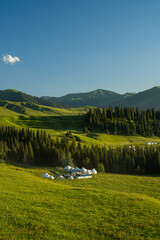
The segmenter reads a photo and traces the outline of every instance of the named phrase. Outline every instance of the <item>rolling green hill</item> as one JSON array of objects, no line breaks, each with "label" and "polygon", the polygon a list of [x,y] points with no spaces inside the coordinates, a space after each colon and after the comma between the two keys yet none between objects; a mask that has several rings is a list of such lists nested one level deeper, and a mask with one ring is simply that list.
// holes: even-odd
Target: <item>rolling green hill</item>
[{"label": "rolling green hill", "polygon": [[74,239],[82,239],[89,240],[93,239],[108,240],[118,239],[133,240],[158,240],[160,237],[160,218],[160,182],[158,176],[151,176],[147,177],[110,174],[99,174],[92,179],[80,180],[51,180],[42,178],[41,174],[52,171],[58,173],[58,170],[50,168],[31,168],[25,165],[17,165],[13,166],[8,163],[0,163],[0,211],[1,215],[0,234],[0,239],[8,240],[13,239],[63,239],[67,240]]},{"label": "rolling green hill", "polygon": [[135,94],[133,93],[127,93],[123,95],[110,91],[99,89],[96,90],[91,92],[86,93],[82,93],[68,94],[64,96],[57,98],[59,97],[41,97],[50,101],[61,104],[65,104],[71,107],[77,107],[90,106],[101,107],[105,107],[109,105],[113,102],[128,98],[129,97]]},{"label": "rolling green hill", "polygon": [[[141,110],[152,108],[155,108],[157,111],[160,107],[160,87],[155,87],[148,90],[137,93],[130,93],[120,94],[110,91],[99,89],[91,92],[85,93],[68,94],[64,96],[60,97],[47,97],[49,96],[39,98],[23,93],[19,91],[10,89],[6,90],[0,90],[0,101],[5,101],[27,103],[29,104],[25,106],[31,108],[29,105],[35,104],[40,105],[53,107],[58,108],[67,108],[67,106],[72,108],[76,108],[88,106],[101,107],[106,107],[110,106],[115,107],[115,106],[128,107],[132,107],[136,108],[137,107]],[[20,113],[25,114],[24,110],[18,106],[15,110]]]},{"label": "rolling green hill", "polygon": [[137,107],[142,110],[147,109],[153,108],[157,110],[159,110],[160,108],[160,87],[155,87],[148,90],[140,92],[135,95],[129,97],[129,98],[122,100],[118,102],[112,103],[113,108],[114,107],[118,105],[118,106],[125,107],[132,107],[136,108]]},{"label": "rolling green hill", "polygon": [[[113,147],[118,146],[134,144],[145,144],[148,142],[155,142],[159,143],[160,139],[156,137],[143,137],[139,135],[132,136],[122,135],[115,135],[102,133],[95,131],[88,133],[83,133],[83,128],[86,127],[86,123],[84,121],[84,114],[88,111],[90,107],[74,108],[55,108],[38,104],[26,102],[12,102],[4,100],[0,102],[0,124],[6,126],[11,126],[15,125],[18,129],[23,127],[25,128],[40,129],[45,129],[47,133],[51,134],[52,138],[60,137],[58,138],[65,137],[66,131],[70,130],[74,136],[76,141],[89,145],[96,144],[103,146],[104,145]],[[157,87],[155,90],[159,90]],[[130,97],[127,101],[131,98],[134,97]],[[90,128],[89,124],[87,127]]]},{"label": "rolling green hill", "polygon": [[[93,132],[89,133],[83,133],[84,121],[84,115],[74,115],[77,112],[73,112],[73,115],[70,115],[69,116],[69,112],[65,113],[63,112],[62,116],[58,115],[52,116],[48,115],[32,115],[6,114],[0,115],[0,125],[7,126],[14,126],[19,129],[24,128],[29,128],[35,130],[39,129],[43,129],[54,138],[60,138],[65,137],[66,131],[70,130],[75,138],[76,141],[89,145],[111,146],[112,147],[127,145],[135,144],[136,145],[142,144],[143,145],[149,142],[155,142],[160,143],[160,139],[157,137],[145,137],[138,135],[133,136],[123,135],[108,135],[104,133]],[[66,115],[64,114],[68,114],[68,116]],[[1,109],[0,112],[1,114]]]},{"label": "rolling green hill", "polygon": [[[99,174],[91,179],[85,180],[73,180],[75,181],[64,180],[60,181],[41,178],[44,171],[56,175],[64,171],[51,168],[38,168],[0,160],[0,213],[1,217],[0,232],[0,239],[10,240],[11,239],[69,239],[83,239],[87,240],[96,239],[113,240],[111,239],[140,240],[156,240],[160,239],[160,223],[159,219],[160,213],[160,185],[159,176],[135,176],[112,174]],[[148,142],[155,142],[160,143],[160,139],[155,137],[147,138],[137,135],[133,136],[117,135],[108,135],[104,133],[96,132],[83,133],[84,121],[84,114],[89,109],[86,107],[78,108],[55,108],[25,101],[19,102],[0,100],[0,125],[7,126],[14,126],[17,128],[43,129],[54,138],[60,138],[65,136],[67,130],[71,130],[72,134],[77,142],[79,142],[90,145],[109,146],[113,147],[118,146],[134,144],[144,144]]]},{"label": "rolling green hill", "polygon": [[[155,87],[148,90],[137,93],[130,93],[120,94],[110,91],[99,89],[91,92],[85,93],[68,94],[64,96],[60,97],[42,97],[40,98],[29,95],[16,90],[9,89],[7,90],[0,90],[0,100],[2,101],[19,102],[24,103],[28,103],[27,107],[31,108],[30,105],[34,104],[52,107],[59,108],[67,108],[67,106],[72,108],[76,108],[88,106],[101,107],[106,107],[110,106],[115,107],[115,106],[128,107],[132,107],[136,108],[137,107],[141,110],[152,108],[155,108],[157,111],[160,107],[160,87]],[[16,107],[14,112],[25,114],[24,110],[20,107]],[[13,109],[11,105],[10,108]]]},{"label": "rolling green hill", "polygon": [[46,106],[59,107],[65,107],[63,104],[63,106],[59,104],[54,103],[44,99],[36,97],[34,97],[25,93],[15,90],[11,89],[10,89],[6,89],[8,90],[0,90],[0,100],[5,100],[13,102],[25,102],[37,104]]},{"label": "rolling green hill", "polygon": [[40,105],[32,103],[26,102],[18,102],[2,101],[0,99],[0,115],[13,115],[17,114],[30,115],[49,116],[49,115],[53,116],[72,115],[78,115],[85,114],[89,108],[90,107],[76,108],[57,108],[48,106]]}]

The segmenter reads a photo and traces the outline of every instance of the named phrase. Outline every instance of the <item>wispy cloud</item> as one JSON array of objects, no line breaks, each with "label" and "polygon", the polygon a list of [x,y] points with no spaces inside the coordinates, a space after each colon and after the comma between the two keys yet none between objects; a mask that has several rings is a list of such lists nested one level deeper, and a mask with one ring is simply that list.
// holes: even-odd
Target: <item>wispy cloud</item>
[{"label": "wispy cloud", "polygon": [[3,55],[2,60],[4,63],[8,64],[10,64],[8,63],[13,64],[17,62],[20,62],[20,59],[19,58],[15,56],[15,57],[10,56],[12,55],[6,54],[8,55]]}]

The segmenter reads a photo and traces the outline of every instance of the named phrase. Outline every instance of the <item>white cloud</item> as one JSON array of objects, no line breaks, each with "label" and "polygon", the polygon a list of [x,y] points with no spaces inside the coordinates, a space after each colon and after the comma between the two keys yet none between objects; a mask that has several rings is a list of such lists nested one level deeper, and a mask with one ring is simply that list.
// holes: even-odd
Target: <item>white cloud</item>
[{"label": "white cloud", "polygon": [[6,54],[8,55],[3,55],[2,60],[4,63],[8,64],[10,64],[8,63],[13,64],[17,62],[20,62],[20,59],[19,58],[15,56],[15,57],[10,56],[12,55]]}]

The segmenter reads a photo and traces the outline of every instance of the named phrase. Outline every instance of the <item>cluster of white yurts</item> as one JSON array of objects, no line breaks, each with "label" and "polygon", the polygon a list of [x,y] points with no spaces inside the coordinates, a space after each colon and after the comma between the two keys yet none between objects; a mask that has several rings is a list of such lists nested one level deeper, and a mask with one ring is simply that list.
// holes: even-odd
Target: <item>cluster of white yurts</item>
[{"label": "cluster of white yurts", "polygon": [[49,175],[48,173],[44,173],[42,176],[42,177],[50,179],[54,179],[54,176]]},{"label": "cluster of white yurts", "polygon": [[91,175],[92,174],[97,174],[97,171],[93,168],[92,170],[88,169],[85,169],[83,166],[81,169],[77,167],[73,168],[72,167],[68,165],[68,167],[67,165],[64,169],[65,171],[78,172],[87,174]]},{"label": "cluster of white yurts", "polygon": [[[44,173],[42,176],[42,177],[50,179],[55,179],[54,176],[49,175],[48,173]],[[57,179],[66,179],[64,177],[60,175],[60,176],[57,177]]]},{"label": "cluster of white yurts", "polygon": [[[71,172],[71,174],[60,175],[57,178],[58,180],[65,179],[66,176],[68,180],[79,179],[83,179],[92,178],[93,173],[94,174],[97,174],[97,171],[93,168],[92,170],[88,169],[88,170],[84,168],[84,167],[80,169],[80,168],[77,167],[73,168],[72,167],[68,165],[69,166],[67,166],[63,169],[68,172]],[[54,176],[49,175],[48,173],[44,173],[42,176],[42,177],[50,179],[54,179]]]}]

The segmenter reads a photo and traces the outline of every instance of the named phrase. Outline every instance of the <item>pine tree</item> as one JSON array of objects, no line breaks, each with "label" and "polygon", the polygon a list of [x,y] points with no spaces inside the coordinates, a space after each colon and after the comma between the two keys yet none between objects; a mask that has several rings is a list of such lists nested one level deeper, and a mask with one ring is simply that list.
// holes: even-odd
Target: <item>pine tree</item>
[{"label": "pine tree", "polygon": [[28,156],[27,163],[30,164],[34,164],[34,154],[32,146],[30,141],[29,140],[28,149]]},{"label": "pine tree", "polygon": [[25,164],[26,162],[26,155],[25,148],[23,142],[20,142],[19,151],[19,160],[20,162]]}]

